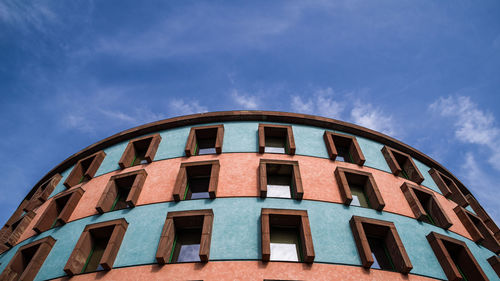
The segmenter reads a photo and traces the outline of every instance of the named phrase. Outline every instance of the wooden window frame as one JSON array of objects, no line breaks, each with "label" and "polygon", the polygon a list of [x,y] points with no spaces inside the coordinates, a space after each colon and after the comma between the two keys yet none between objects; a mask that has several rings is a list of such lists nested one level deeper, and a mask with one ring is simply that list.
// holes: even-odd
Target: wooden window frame
[{"label": "wooden window frame", "polygon": [[[443,195],[444,196],[452,200],[460,206],[465,207],[468,205],[468,202],[464,195],[453,180],[436,169],[432,167],[429,171],[429,173],[433,179]],[[446,184],[447,180],[450,184]]]},{"label": "wooden window frame", "polygon": [[191,128],[188,137],[185,148],[185,153],[187,157],[197,155],[196,152],[197,143],[196,138],[197,131],[211,129],[217,129],[215,146],[216,154],[221,154],[222,152],[223,141],[224,135],[224,127],[222,123],[218,125],[203,126],[193,127]]},{"label": "wooden window frame", "polygon": [[65,273],[71,276],[82,273],[81,272],[84,268],[87,259],[90,254],[91,248],[91,231],[98,231],[101,229],[109,227],[113,227],[113,230],[99,264],[105,270],[111,270],[115,259],[117,255],[124,236],[128,226],[128,222],[123,218],[119,219],[87,225],[83,231],[64,268]]},{"label": "wooden window frame", "polygon": [[[412,181],[418,184],[420,184],[423,182],[424,178],[416,166],[411,156],[398,150],[388,147],[386,144],[381,150],[384,157],[392,172],[396,176],[400,176],[404,168],[404,169],[408,175],[408,180]],[[398,154],[406,159],[404,163],[404,167],[401,167],[396,159],[395,154]]]},{"label": "wooden window frame", "polygon": [[500,241],[500,229],[496,224],[494,221],[483,208],[479,203],[471,194],[467,194],[466,199],[476,215],[480,217],[481,219],[491,231],[494,235],[496,239]]},{"label": "wooden window frame", "polygon": [[203,210],[178,211],[168,212],[162,231],[156,254],[156,259],[158,263],[162,265],[168,263],[172,263],[171,257],[172,259],[176,229],[190,228],[195,227],[200,227],[202,231],[200,242],[200,247],[199,256],[201,262],[208,262],[210,253],[210,248],[214,215],[212,209],[205,209]]},{"label": "wooden window frame", "polygon": [[271,251],[270,249],[271,237],[270,233],[271,226],[286,226],[297,227],[299,232],[303,262],[308,263],[314,263],[315,255],[312,237],[307,210],[276,209],[266,208],[261,208],[261,240],[262,262],[270,262]]},{"label": "wooden window frame", "polygon": [[111,211],[111,209],[118,193],[118,188],[116,184],[116,180],[128,177],[136,176],[130,188],[130,190],[126,200],[127,205],[131,208],[135,207],[147,177],[147,172],[143,169],[139,170],[123,173],[110,177],[110,178],[95,208],[99,214]]},{"label": "wooden window frame", "polygon": [[500,257],[495,255],[487,259],[488,262],[496,273],[499,278],[500,276]]},{"label": "wooden window frame", "polygon": [[446,236],[435,232],[430,232],[426,237],[433,251],[445,274],[449,280],[462,280],[461,274],[460,274],[443,242],[444,240],[448,243],[455,244],[455,246],[461,247],[462,251],[461,251],[463,258],[467,258],[468,260],[466,264],[468,266],[468,270],[472,270],[474,275],[472,280],[482,280],[486,281],[488,279],[472,254],[465,243],[465,242],[455,239]]},{"label": "wooden window frame", "polygon": [[337,167],[334,173],[339,189],[342,200],[345,205],[350,205],[352,201],[352,195],[347,178],[346,174],[354,175],[360,177],[366,177],[366,180],[364,184],[364,191],[368,201],[373,209],[380,211],[385,207],[385,203],[382,197],[379,189],[372,174],[371,173],[348,168],[342,167]]},{"label": "wooden window frame", "polygon": [[[68,190],[57,195],[53,197],[47,207],[42,214],[33,228],[33,230],[39,234],[47,230],[51,229],[53,224],[56,220],[62,225],[66,224],[77,205],[83,195],[84,191],[82,188],[79,187],[74,189]],[[67,196],[69,197],[65,205],[59,214],[57,212],[56,205],[56,201]]]},{"label": "wooden window frame", "polygon": [[[8,230],[5,232],[4,237],[4,244],[8,247],[10,248],[17,244],[18,241],[21,236],[26,230],[28,226],[36,215],[34,211],[29,211],[17,220],[7,227]],[[16,224],[17,222],[17,226],[13,229],[12,230],[12,225]]]},{"label": "wooden window frame", "polygon": [[[428,220],[427,215],[431,216],[432,220],[434,220],[435,225],[444,229],[448,229],[452,224],[450,219],[437,199],[434,193],[416,185],[406,182],[400,187],[409,205],[417,220],[422,221],[429,223]],[[432,206],[428,215],[417,196],[416,191],[425,194],[430,197],[431,202]]]},{"label": "wooden window frame", "polygon": [[281,165],[285,165],[292,166],[292,181],[293,189],[291,186],[291,198],[298,200],[302,200],[304,192],[301,177],[298,161],[282,160],[264,159],[260,159],[259,170],[259,180],[260,198],[267,198],[267,164]]},{"label": "wooden window frame", "polygon": [[188,167],[211,165],[211,171],[208,191],[210,199],[215,199],[216,197],[218,182],[220,168],[220,164],[218,160],[211,160],[207,161],[203,161],[189,162],[181,163],[179,171],[176,180],[174,188],[173,195],[174,201],[178,202],[184,200],[183,195],[186,189],[188,177],[187,170]]},{"label": "wooden window frame", "polygon": [[[54,245],[56,241],[53,237],[49,236],[38,240],[25,245],[19,248],[10,261],[0,276],[0,280],[18,280],[29,281],[34,280],[39,271]],[[38,247],[38,248],[33,255],[30,261],[22,272],[19,272],[22,267],[23,259],[22,252],[32,247]]]},{"label": "wooden window frame", "polygon": [[[161,137],[158,133],[153,135],[150,135],[130,140],[121,158],[118,163],[121,169],[124,169],[128,167],[132,167],[132,161],[134,161],[135,153],[135,143],[149,139],[151,139],[150,143],[146,151],[144,159],[149,163],[153,162],[156,153],[160,142],[161,142]],[[141,165],[137,164],[133,166]]]},{"label": "wooden window frame", "polygon": [[496,254],[500,254],[500,245],[499,241],[495,238],[493,234],[480,218],[480,217],[473,213],[460,206],[455,206],[454,210],[460,220],[471,236],[473,241],[482,245],[490,250]]},{"label": "wooden window frame", "polygon": [[[286,134],[285,138],[286,140],[285,149],[285,153],[283,154],[295,155],[296,148],[294,139],[292,126],[286,125],[264,124],[259,124],[258,130],[259,148],[259,153],[261,154],[265,153],[265,133],[266,129],[271,130],[281,130],[285,129],[286,130]],[[288,147],[288,153],[286,150],[287,145]]]},{"label": "wooden window frame", "polygon": [[403,274],[407,274],[411,271],[413,267],[395,226],[393,222],[378,220],[370,218],[355,216],[350,219],[350,226],[361,262],[363,267],[369,269],[374,262],[367,236],[374,236],[384,240],[388,251],[393,263],[395,271],[399,272]]},{"label": "wooden window frame", "polygon": [[[31,198],[28,205],[27,205],[22,209],[26,212],[33,210],[41,205],[46,201],[60,181],[62,177],[59,173],[57,173],[48,180],[41,184],[37,187],[36,191]],[[43,189],[42,191],[42,187],[44,187]]]},{"label": "wooden window frame", "polygon": [[[95,174],[100,166],[106,155],[106,153],[102,150],[100,151],[82,159],[81,159],[76,163],[71,172],[63,184],[66,188],[70,188],[79,184],[80,184],[80,179],[84,179],[85,182],[93,178]],[[82,170],[82,162],[83,162],[93,157],[93,159],[90,164],[87,170],[85,171]]]},{"label": "wooden window frame", "polygon": [[[348,145],[349,152],[352,158],[354,164],[361,166],[365,163],[365,158],[359,145],[357,141],[356,137],[348,135],[327,131],[325,131],[323,136],[328,153],[330,159],[335,161],[338,154],[335,144],[335,142],[340,142],[347,143]],[[344,162],[352,163],[348,161]]]}]

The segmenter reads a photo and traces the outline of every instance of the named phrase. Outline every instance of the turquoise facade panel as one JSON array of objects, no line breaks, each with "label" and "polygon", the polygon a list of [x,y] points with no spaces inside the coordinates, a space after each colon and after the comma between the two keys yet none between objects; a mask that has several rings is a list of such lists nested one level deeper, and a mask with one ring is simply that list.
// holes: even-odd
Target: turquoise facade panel
[{"label": "turquoise facade panel", "polygon": [[181,157],[185,156],[184,151],[187,140],[191,127],[180,127],[172,129],[161,131],[159,133],[162,139],[160,143],[154,160],[156,161],[166,159]]},{"label": "turquoise facade panel", "polygon": [[317,157],[324,158],[329,158],[325,143],[323,137],[325,129],[318,128],[309,126],[299,125],[292,125],[293,134],[296,146],[296,155],[304,155]]},{"label": "turquoise facade panel", "polygon": [[258,152],[258,122],[228,122],[224,124],[224,134],[223,147],[222,149],[223,153],[253,152]]},{"label": "turquoise facade panel", "polygon": [[424,181],[420,184],[429,188],[438,193],[442,194],[440,190],[434,181],[429,173],[430,167],[429,167],[421,162],[413,158],[412,158],[417,168],[420,172],[424,178]]},{"label": "turquoise facade panel", "polygon": [[127,146],[129,141],[125,141],[120,143],[119,143],[107,148],[106,147],[103,151],[107,154],[106,155],[95,175],[95,177],[114,171],[120,169],[119,165],[118,163],[122,156]]},{"label": "turquoise facade panel", "polygon": [[62,178],[61,179],[54,189],[49,198],[54,196],[57,194],[66,190],[66,188],[63,184],[66,180],[74,166],[72,166],[72,167],[68,169],[61,173]]},{"label": "turquoise facade panel", "polygon": [[390,173],[392,173],[381,151],[384,145],[380,144],[376,142],[362,137],[356,136],[359,145],[364,155],[366,160],[364,166],[370,167]]}]

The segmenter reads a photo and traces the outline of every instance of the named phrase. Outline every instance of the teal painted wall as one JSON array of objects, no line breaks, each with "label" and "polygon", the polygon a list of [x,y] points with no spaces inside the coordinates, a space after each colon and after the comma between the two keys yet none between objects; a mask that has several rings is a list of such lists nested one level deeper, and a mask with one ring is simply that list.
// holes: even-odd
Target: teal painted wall
[{"label": "teal painted wall", "polygon": [[57,242],[47,258],[35,280],[43,280],[63,276],[63,269],[85,225],[123,217],[130,223],[113,267],[120,267],[155,263],[155,254],[167,212],[171,211],[205,209],[209,208],[214,210],[214,221],[210,256],[210,260],[260,260],[260,208],[304,209],[308,211],[314,246],[316,254],[315,262],[346,264],[360,266],[361,264],[349,226],[349,221],[352,215],[356,215],[394,222],[414,267],[411,273],[442,279],[446,278],[426,239],[427,233],[434,231],[464,241],[472,252],[490,280],[500,280],[486,260],[493,253],[469,240],[455,234],[410,218],[390,213],[380,212],[370,209],[331,203],[304,200],[300,202],[288,199],[232,198],[219,198],[214,200],[191,200],[178,203],[170,202],[141,206],[128,210],[122,210],[89,217],[69,223],[62,227],[45,232],[18,245],[0,257],[0,271],[2,271],[19,247],[29,242],[51,235]]}]

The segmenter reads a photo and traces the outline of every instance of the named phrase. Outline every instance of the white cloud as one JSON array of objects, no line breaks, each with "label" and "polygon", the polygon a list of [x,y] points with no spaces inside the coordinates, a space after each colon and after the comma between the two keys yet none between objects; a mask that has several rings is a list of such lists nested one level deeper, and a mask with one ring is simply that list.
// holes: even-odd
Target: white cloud
[{"label": "white cloud", "polygon": [[233,89],[231,96],[235,103],[245,109],[257,109],[261,106],[257,98],[257,96],[241,93],[237,90]]},{"label": "white cloud", "polygon": [[44,32],[47,23],[53,23],[58,21],[56,14],[48,7],[47,3],[38,1],[26,1],[6,0],[4,1],[0,1],[0,21],[22,29],[25,31],[33,29]]},{"label": "white cloud", "polygon": [[189,103],[187,103],[182,99],[172,99],[169,104],[170,112],[171,113],[175,115],[186,115],[190,114],[207,112],[208,111],[207,107],[200,105],[198,101],[193,101]]},{"label": "white cloud", "polygon": [[379,108],[374,107],[371,103],[363,103],[360,101],[356,101],[354,106],[351,111],[351,118],[353,123],[366,127],[373,130],[381,132],[390,136],[395,136],[397,133],[396,126],[392,116],[391,115],[387,115]]},{"label": "white cloud", "polygon": [[320,89],[313,93],[312,97],[305,99],[299,96],[292,96],[291,108],[295,112],[301,113],[318,115],[327,117],[340,119],[345,107],[344,103],[339,102],[334,100],[334,91],[330,88],[326,88],[324,89]]}]

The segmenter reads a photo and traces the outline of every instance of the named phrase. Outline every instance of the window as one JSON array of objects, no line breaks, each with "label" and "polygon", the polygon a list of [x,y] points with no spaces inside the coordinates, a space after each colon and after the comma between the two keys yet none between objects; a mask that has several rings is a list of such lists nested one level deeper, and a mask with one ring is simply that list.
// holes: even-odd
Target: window
[{"label": "window", "polygon": [[132,166],[150,163],[154,160],[154,157],[157,151],[159,143],[161,142],[161,136],[158,134],[146,136],[129,141],[129,142],[119,162],[120,169],[124,169]]},{"label": "window", "polygon": [[469,203],[475,214],[477,214],[486,225],[492,232],[494,235],[496,239],[500,241],[500,230],[494,221],[486,212],[478,202],[471,194],[467,194],[466,199]]},{"label": "window", "polygon": [[324,139],[330,159],[340,161],[358,164],[359,165],[363,165],[365,161],[364,155],[363,154],[355,137],[327,131],[325,131],[324,135]]},{"label": "window", "polygon": [[433,168],[429,170],[429,173],[439,188],[442,194],[447,198],[451,199],[459,205],[464,207],[468,205],[468,203],[465,197],[454,181],[437,170]]},{"label": "window", "polygon": [[2,239],[7,247],[11,247],[15,245],[30,223],[35,216],[35,214],[33,211],[29,211],[23,215],[18,219],[8,226]]},{"label": "window", "polygon": [[500,276],[500,257],[498,256],[493,256],[487,259],[487,260],[494,270],[498,276],[499,278]]},{"label": "window", "polygon": [[216,195],[220,165],[218,160],[214,160],[212,161],[206,161],[182,163],[175,184],[173,196],[175,201],[194,199],[210,198],[212,199],[216,198]]},{"label": "window", "polygon": [[274,160],[260,159],[259,174],[260,196],[263,198],[269,197],[290,198],[301,200],[303,196],[303,190],[300,173],[298,162],[296,161]]},{"label": "window", "polygon": [[463,241],[457,240],[434,232],[427,235],[427,239],[439,262],[449,280],[466,280],[471,281],[488,280],[488,279],[482,270],[466,245]]},{"label": "window", "polygon": [[293,261],[313,263],[315,256],[307,211],[305,210],[266,209],[261,209],[261,234],[262,260],[266,262],[271,260],[276,261]]},{"label": "window", "polygon": [[97,204],[96,209],[100,214],[111,211],[135,207],[147,176],[147,172],[144,169],[116,175],[111,177],[100,199]]},{"label": "window", "polygon": [[20,247],[15,254],[0,276],[0,280],[18,280],[29,281],[34,280],[41,267],[56,241],[55,239],[50,236],[44,238]]},{"label": "window", "polygon": [[341,167],[337,167],[335,171],[335,176],[340,190],[340,194],[345,205],[352,205],[375,209],[381,211],[385,206],[385,204],[375,181],[371,173]]},{"label": "window", "polygon": [[258,132],[259,138],[259,153],[280,153],[285,154],[294,155],[296,149],[293,135],[293,131],[291,126],[276,125],[266,124],[259,124]]},{"label": "window", "polygon": [[75,185],[89,181],[95,174],[106,155],[103,151],[99,151],[99,152],[78,161],[74,167],[66,180],[64,184],[68,189]]},{"label": "window", "polygon": [[412,265],[401,240],[393,223],[384,221],[361,217],[353,216],[350,221],[350,225],[357,248],[363,267],[368,268],[376,268],[384,270],[396,271],[405,274],[409,273],[412,269]]},{"label": "window", "polygon": [[183,262],[207,262],[209,259],[211,236],[213,220],[213,213],[211,209],[205,210],[184,211],[170,212],[168,214],[162,232],[156,255],[156,261],[160,264]]},{"label": "window", "polygon": [[98,223],[86,226],[78,241],[65,266],[64,270],[68,275],[72,276],[76,274],[101,270],[110,270],[113,266],[114,261],[119,250],[121,243],[126,231],[128,224],[124,218],[115,220]]},{"label": "window", "polygon": [[63,225],[68,222],[71,215],[76,207],[84,192],[84,190],[80,188],[76,188],[59,194],[53,198],[43,213],[34,227],[33,230],[39,234],[51,228],[56,227]]},{"label": "window", "polygon": [[454,210],[458,217],[461,221],[471,236],[473,241],[480,244],[489,249],[496,254],[500,254],[500,244],[494,236],[493,234],[478,216],[472,213],[460,206],[455,206]]},{"label": "window", "polygon": [[223,125],[216,125],[214,126],[209,126],[197,127],[191,128],[186,145],[185,149],[185,153],[187,157],[195,155],[216,154],[222,153],[222,149],[224,133],[224,129]]},{"label": "window", "polygon": [[401,189],[413,212],[415,216],[418,220],[422,221],[438,226],[442,228],[447,229],[452,225],[451,221],[444,211],[442,207],[433,193],[415,185],[406,182],[401,185]]},{"label": "window", "polygon": [[63,177],[58,173],[48,180],[44,182],[37,188],[35,192],[29,199],[29,204],[26,205],[23,210],[27,212],[33,210],[38,207],[46,201],[57,185],[61,179]]},{"label": "window", "polygon": [[407,154],[389,147],[388,146],[384,146],[381,151],[389,166],[393,174],[415,182],[419,185],[424,179],[423,177],[417,168],[411,157]]}]

